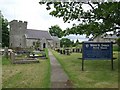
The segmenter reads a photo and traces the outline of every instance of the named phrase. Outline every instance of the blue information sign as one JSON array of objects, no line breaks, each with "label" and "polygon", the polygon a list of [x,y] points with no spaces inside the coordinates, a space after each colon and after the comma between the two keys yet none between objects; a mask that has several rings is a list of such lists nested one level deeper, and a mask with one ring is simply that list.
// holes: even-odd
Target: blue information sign
[{"label": "blue information sign", "polygon": [[112,42],[83,42],[83,52],[82,53],[83,57],[82,55],[83,60],[97,60],[95,59],[100,60],[111,60],[113,55],[112,54]]}]

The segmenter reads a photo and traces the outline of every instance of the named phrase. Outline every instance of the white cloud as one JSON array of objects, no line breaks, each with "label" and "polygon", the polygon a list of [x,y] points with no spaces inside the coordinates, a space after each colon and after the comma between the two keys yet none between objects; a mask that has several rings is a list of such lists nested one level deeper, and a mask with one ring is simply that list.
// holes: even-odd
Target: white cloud
[{"label": "white cloud", "polygon": [[72,27],[72,24],[77,22],[75,22],[75,21],[71,23],[64,23],[62,19],[63,18],[59,18],[53,17],[50,15],[49,16],[49,11],[46,10],[46,6],[44,5],[40,5],[39,2],[41,0],[0,0],[0,6],[2,13],[7,20],[10,21],[15,19],[18,20],[27,21],[28,23],[28,28],[31,29],[46,30],[50,29],[48,28],[54,25],[58,25],[64,30],[68,27]]},{"label": "white cloud", "polygon": [[64,23],[62,19],[63,18],[59,18],[53,17],[49,15],[49,11],[46,10],[46,6],[45,5],[41,5],[39,4],[39,0],[1,0],[0,3],[0,7],[2,12],[6,19],[7,17],[8,21],[10,21],[14,19],[18,20],[27,21],[28,23],[28,28],[37,29],[44,30],[48,30],[48,28],[54,25],[58,24],[62,29],[66,29],[68,27],[72,27],[72,24],[74,23],[69,24],[71,23]]},{"label": "white cloud", "polygon": [[86,35],[79,35],[71,34],[69,35],[68,35],[62,38],[67,38],[71,40],[71,41],[75,40],[73,41],[76,42],[78,38],[79,42],[86,41],[90,40],[87,38],[86,39]]}]

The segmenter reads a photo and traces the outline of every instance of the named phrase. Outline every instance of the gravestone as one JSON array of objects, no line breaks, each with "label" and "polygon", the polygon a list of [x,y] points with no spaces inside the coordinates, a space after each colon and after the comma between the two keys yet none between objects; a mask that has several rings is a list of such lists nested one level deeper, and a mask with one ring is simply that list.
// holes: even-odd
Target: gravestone
[{"label": "gravestone", "polygon": [[60,54],[63,54],[62,51],[63,50],[60,50]]},{"label": "gravestone", "polygon": [[63,54],[65,54],[65,50],[63,50]]},{"label": "gravestone", "polygon": [[77,54],[78,50],[76,47],[76,52]]},{"label": "gravestone", "polygon": [[15,59],[15,53],[14,52],[10,52],[10,57],[11,63],[14,63]]},{"label": "gravestone", "polygon": [[82,52],[82,47],[80,50],[81,54]]},{"label": "gravestone", "polygon": [[60,52],[60,49],[57,49],[57,52]]},{"label": "gravestone", "polygon": [[78,52],[79,54],[80,50],[78,47]]},{"label": "gravestone", "polygon": [[75,48],[75,52],[77,52],[77,48]]},{"label": "gravestone", "polygon": [[5,47],[4,51],[4,55],[7,59],[8,57],[8,47]]},{"label": "gravestone", "polygon": [[66,49],[67,55],[70,55],[69,49]]},{"label": "gravestone", "polygon": [[74,53],[74,49],[73,47],[73,51]]}]

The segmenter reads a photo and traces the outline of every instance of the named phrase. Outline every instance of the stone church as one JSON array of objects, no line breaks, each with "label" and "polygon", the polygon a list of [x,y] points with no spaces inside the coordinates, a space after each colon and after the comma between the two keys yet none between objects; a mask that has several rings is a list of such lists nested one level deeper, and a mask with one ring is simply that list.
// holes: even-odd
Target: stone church
[{"label": "stone church", "polygon": [[10,42],[9,47],[12,48],[27,48],[34,47],[35,43],[38,42],[39,42],[39,47],[40,49],[47,48],[59,48],[60,46],[60,41],[58,37],[56,36],[51,36],[49,32],[47,31],[41,30],[27,29],[27,22],[25,21],[20,21],[14,20],[9,23],[10,27]]}]

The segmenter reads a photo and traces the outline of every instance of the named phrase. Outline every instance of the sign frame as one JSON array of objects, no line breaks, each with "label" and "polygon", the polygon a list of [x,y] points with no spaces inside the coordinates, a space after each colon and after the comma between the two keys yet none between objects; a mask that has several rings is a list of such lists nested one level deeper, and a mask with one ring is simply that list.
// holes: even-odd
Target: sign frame
[{"label": "sign frame", "polygon": [[[82,42],[82,71],[84,71],[84,60],[111,60],[111,67],[113,71],[113,43],[111,42],[92,42],[88,41],[86,42]],[[85,51],[85,46],[87,43],[88,45],[91,44],[99,44],[98,48],[99,47],[101,47],[101,44],[108,44],[109,46],[109,50],[107,49],[109,52],[110,55],[112,55],[107,58],[107,57],[100,58],[99,56],[98,59],[95,55],[95,58],[91,57],[93,58],[88,57],[86,58],[87,55],[85,55],[86,53],[85,54],[86,49]],[[101,51],[103,50],[101,49],[95,52],[99,53]],[[91,50],[93,50],[92,48]],[[97,47],[97,46],[96,45],[96,47]],[[91,55],[92,55],[92,54],[91,53]],[[94,55],[93,54],[93,56],[94,56]]]}]

